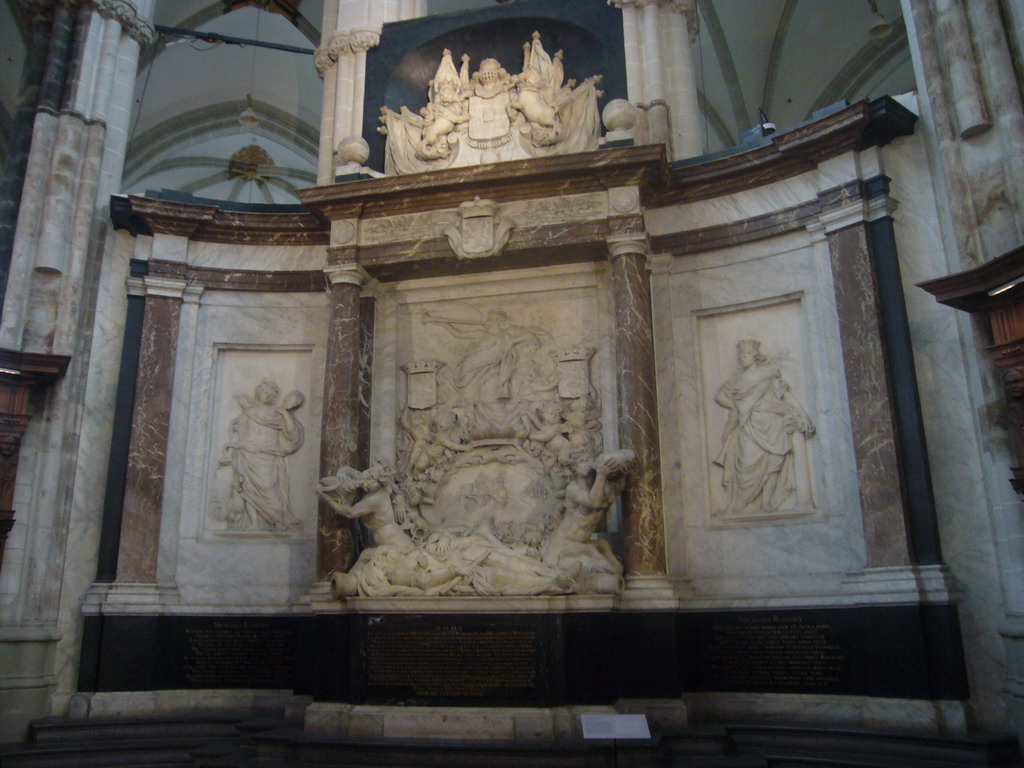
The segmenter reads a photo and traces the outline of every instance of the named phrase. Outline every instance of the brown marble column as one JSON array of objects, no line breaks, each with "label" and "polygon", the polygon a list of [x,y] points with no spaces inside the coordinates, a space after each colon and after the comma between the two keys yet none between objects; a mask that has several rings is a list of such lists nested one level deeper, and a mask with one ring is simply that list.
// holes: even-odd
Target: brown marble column
[{"label": "brown marble column", "polygon": [[[357,463],[359,457],[360,383],[360,294],[367,275],[355,262],[352,248],[332,250],[330,259],[348,262],[329,266],[326,270],[331,292],[331,314],[327,344],[323,411],[321,432],[320,477],[335,473],[340,467]],[[317,581],[327,581],[335,571],[348,571],[355,559],[355,521],[342,519],[321,501],[318,514],[317,557]]]},{"label": "brown marble column", "polygon": [[879,296],[869,246],[867,226],[862,220],[851,224],[841,220],[835,228],[824,222],[832,268],[862,514],[868,567],[903,566],[911,563],[897,447],[897,433],[889,388],[880,318]]},{"label": "brown marble column", "polygon": [[666,570],[656,386],[649,278],[646,267],[647,243],[643,236],[628,235],[610,238],[608,242],[612,271],[616,326],[616,361],[619,404],[619,447],[632,449],[637,454],[637,463],[623,494],[624,510],[623,526],[626,574],[643,576],[664,575]]},{"label": "brown marble column", "polygon": [[145,281],[146,297],[130,442],[116,581],[120,583],[155,583],[168,437],[169,433],[175,361],[181,307],[186,284],[183,280],[147,277]]}]

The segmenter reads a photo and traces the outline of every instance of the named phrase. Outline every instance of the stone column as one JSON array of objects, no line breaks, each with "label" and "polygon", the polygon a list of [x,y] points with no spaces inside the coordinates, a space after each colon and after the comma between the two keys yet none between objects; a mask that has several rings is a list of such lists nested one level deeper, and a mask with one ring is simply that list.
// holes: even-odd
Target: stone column
[{"label": "stone column", "polygon": [[315,66],[323,82],[323,92],[321,118],[317,180],[317,185],[325,185],[331,183],[334,175],[333,144],[334,104],[336,86],[337,72],[336,60],[331,57],[329,45],[318,48],[315,57]]},{"label": "stone column", "polygon": [[879,293],[869,247],[869,237],[862,205],[854,205],[823,213],[820,217],[821,227],[809,227],[812,236],[825,236],[831,262],[850,415],[850,419],[865,540],[867,568],[905,566],[911,563],[901,483],[897,430],[889,389],[879,304]]},{"label": "stone column", "polygon": [[117,571],[117,583],[151,584],[156,582],[158,546],[173,390],[173,384],[179,322],[186,281],[177,279],[145,277],[146,299],[129,452]]},{"label": "stone column", "polygon": [[650,300],[650,285],[646,267],[647,242],[643,235],[623,235],[609,238],[608,243],[612,272],[616,327],[616,360],[619,407],[619,447],[632,449],[637,454],[637,463],[623,495],[624,509],[623,525],[627,587],[632,587],[638,578],[654,577],[665,585],[666,564],[663,521],[657,399]]},{"label": "stone column", "polygon": [[47,60],[50,37],[50,22],[45,13],[46,7],[36,3],[27,7],[31,10],[27,33],[27,52],[23,67],[17,103],[11,120],[8,150],[0,177],[0,302],[5,292],[14,236],[14,230],[21,199],[33,134],[33,125],[44,68]]},{"label": "stone column", "polygon": [[[353,248],[332,248],[328,260],[334,263],[325,270],[331,289],[331,314],[327,345],[323,411],[321,433],[320,476],[324,477],[334,473],[342,466],[356,463],[358,455],[358,438],[360,415],[360,288],[367,278],[365,271],[355,263]],[[325,503],[320,502],[318,514],[317,550],[317,581],[326,582],[335,571],[346,571],[354,563],[356,522],[338,517]]]},{"label": "stone column", "polygon": [[662,27],[665,42],[663,46],[665,78],[668,82],[664,93],[669,105],[671,138],[671,159],[681,159],[698,156],[703,152],[702,132],[697,91],[697,79],[693,61],[693,46],[696,42],[699,29],[695,0],[671,0],[660,9],[664,20]]}]

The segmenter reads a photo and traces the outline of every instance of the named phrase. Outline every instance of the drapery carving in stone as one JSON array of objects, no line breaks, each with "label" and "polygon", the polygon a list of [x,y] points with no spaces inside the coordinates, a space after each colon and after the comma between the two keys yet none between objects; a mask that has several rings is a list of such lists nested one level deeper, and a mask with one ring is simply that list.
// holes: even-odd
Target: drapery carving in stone
[{"label": "drapery carving in stone", "polygon": [[475,73],[469,74],[469,57],[463,54],[460,69],[455,68],[451,51],[445,48],[436,74],[429,84],[427,105],[417,115],[403,105],[398,113],[382,106],[381,133],[386,135],[385,170],[388,174],[405,174],[450,167],[597,149],[601,126],[596,101],[603,94],[595,88],[602,76],[590,76],[578,87],[573,79],[565,82],[561,50],[552,59],[542,47],[539,33],[535,32],[531,43],[524,44],[524,62],[521,74],[511,76],[495,58],[484,59]]},{"label": "drapery carving in stone", "polygon": [[334,577],[337,595],[496,594],[616,593],[622,589],[622,565],[595,533],[622,488],[635,459],[631,450],[602,453],[600,396],[589,371],[594,348],[583,345],[556,348],[548,329],[516,321],[500,308],[483,311],[454,306],[441,313],[423,312],[424,326],[433,326],[443,359],[425,358],[406,362],[405,406],[399,409],[396,470],[380,464],[361,474],[347,468],[321,481],[319,492],[340,515],[361,519],[374,534],[374,546],[364,552],[350,573]]},{"label": "drapery carving in stone", "polygon": [[713,462],[722,468],[722,484],[727,496],[726,505],[712,513],[717,518],[738,519],[768,515],[786,510],[806,510],[812,507],[809,476],[804,440],[815,435],[815,426],[781,374],[777,365],[761,352],[761,342],[747,339],[737,343],[738,370],[720,387],[714,402],[730,411],[723,435],[721,452]]},{"label": "drapery carving in stone", "polygon": [[251,531],[284,532],[294,528],[300,523],[293,517],[289,496],[289,479],[285,458],[299,450],[304,440],[304,430],[294,413],[304,404],[304,395],[293,390],[278,403],[280,389],[274,381],[264,380],[255,387],[254,395],[240,394],[233,397],[242,411],[230,424],[228,439],[217,467],[230,469],[231,481],[227,499],[214,497],[210,514],[215,521],[225,523],[229,531]]}]

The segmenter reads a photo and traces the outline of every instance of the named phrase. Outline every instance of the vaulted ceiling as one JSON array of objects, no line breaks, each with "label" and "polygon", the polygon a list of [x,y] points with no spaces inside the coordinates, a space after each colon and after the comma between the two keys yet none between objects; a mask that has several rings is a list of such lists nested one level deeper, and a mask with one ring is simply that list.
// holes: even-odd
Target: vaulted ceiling
[{"label": "vaulted ceiling", "polygon": [[[211,42],[164,34],[143,54],[137,80],[136,103],[125,175],[125,192],[169,188],[209,198],[255,203],[296,201],[293,189],[315,184],[322,84],[314,70],[312,54]],[[697,0],[701,28],[694,55],[704,127],[704,149],[710,153],[736,144],[739,134],[757,124],[759,107],[783,130],[809,118],[813,111],[840,100],[906,92],[915,86],[899,0]],[[324,0],[156,0],[156,24],[249,39],[312,51],[319,43]],[[0,11],[0,140],[15,100],[24,45],[11,0],[3,0]],[[493,5],[494,0],[427,0],[428,13],[451,13]],[[259,123],[245,128],[238,121],[249,93]],[[370,94],[366,108],[376,109]]]}]

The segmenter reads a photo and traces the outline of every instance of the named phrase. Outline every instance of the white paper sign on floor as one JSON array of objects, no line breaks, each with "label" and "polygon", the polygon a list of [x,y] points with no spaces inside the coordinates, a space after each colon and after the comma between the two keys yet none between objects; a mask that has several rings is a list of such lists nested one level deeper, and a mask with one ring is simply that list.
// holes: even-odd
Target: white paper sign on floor
[{"label": "white paper sign on floor", "polygon": [[595,715],[580,715],[584,739],[647,739],[651,738],[646,716],[642,714],[609,715]]}]

